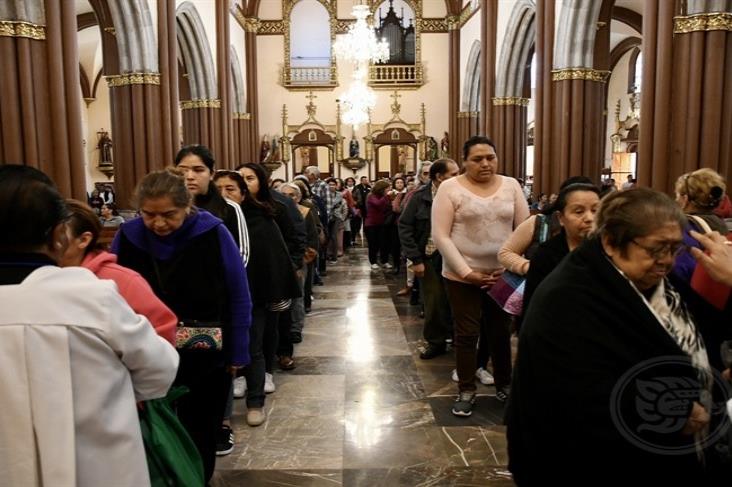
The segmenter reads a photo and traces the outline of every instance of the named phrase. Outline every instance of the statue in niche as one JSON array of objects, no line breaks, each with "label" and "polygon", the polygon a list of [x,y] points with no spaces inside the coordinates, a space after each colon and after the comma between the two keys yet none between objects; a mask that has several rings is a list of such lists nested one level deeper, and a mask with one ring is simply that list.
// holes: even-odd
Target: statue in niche
[{"label": "statue in niche", "polygon": [[397,149],[398,153],[398,163],[399,169],[402,173],[406,172],[407,160],[407,152],[408,147],[400,145]]},{"label": "statue in niche", "polygon": [[280,145],[279,138],[276,134],[272,139],[271,148],[270,161],[281,162],[282,159]]},{"label": "statue in niche", "polygon": [[446,157],[448,156],[449,148],[449,143],[448,132],[444,132],[444,136],[441,141],[440,144],[440,148],[442,153],[442,157]]},{"label": "statue in niche", "polygon": [[433,161],[437,160],[439,157],[439,153],[438,144],[434,137],[429,136],[427,143],[427,147],[426,160]]},{"label": "statue in niche", "polygon": [[268,135],[264,135],[263,139],[261,143],[260,152],[260,162],[264,162],[268,160],[270,153],[271,148]]},{"label": "statue in niche", "polygon": [[301,167],[304,169],[310,165],[310,148],[307,146],[300,146],[298,150],[299,150],[300,154]]},{"label": "statue in niche", "polygon": [[100,152],[99,166],[109,166],[113,164],[112,157],[112,141],[107,131],[102,130],[98,134],[98,142],[97,147]]},{"label": "statue in niche", "polygon": [[359,143],[354,134],[351,139],[349,145],[349,157],[351,158],[355,158],[359,156]]}]

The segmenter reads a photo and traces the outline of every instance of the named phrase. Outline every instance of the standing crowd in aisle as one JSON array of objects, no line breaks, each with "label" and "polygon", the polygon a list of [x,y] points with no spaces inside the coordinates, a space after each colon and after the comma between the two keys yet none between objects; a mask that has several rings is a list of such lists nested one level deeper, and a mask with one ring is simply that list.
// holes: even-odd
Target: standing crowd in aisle
[{"label": "standing crowd in aisle", "polygon": [[[732,476],[727,407],[730,372],[732,256],[727,218],[732,214],[723,177],[707,168],[678,176],[674,197],[638,186],[631,174],[621,188],[574,174],[550,195],[534,197],[522,181],[503,175],[496,145],[488,138],[476,135],[464,142],[461,161],[442,159],[417,164],[416,173],[380,178],[323,178],[317,166],[307,167],[291,181],[272,179],[262,164],[245,163],[233,170],[217,170],[214,154],[201,144],[183,147],[169,169],[149,173],[139,181],[134,196],[135,216],[125,221],[118,213],[112,188],[93,193],[87,202],[64,200],[46,174],[26,166],[0,165],[0,225],[9,230],[0,236],[0,343],[5,371],[2,382],[0,469],[9,485],[105,485],[111,477],[123,485],[148,485],[154,480],[143,417],[165,398],[194,452],[192,467],[205,485],[213,475],[216,456],[230,454],[236,442],[231,426],[233,401],[243,399],[249,427],[264,424],[266,395],[276,393],[274,370],[290,371],[297,367],[296,351],[313,305],[313,290],[354,245],[367,245],[370,268],[406,279],[397,296],[408,296],[424,318],[422,361],[454,351],[457,395],[452,414],[468,418],[479,405],[476,381],[495,387],[495,399],[505,404],[510,469],[518,486],[561,483],[615,484],[628,479],[704,485]],[[512,335],[517,335],[517,354],[512,353]]]}]

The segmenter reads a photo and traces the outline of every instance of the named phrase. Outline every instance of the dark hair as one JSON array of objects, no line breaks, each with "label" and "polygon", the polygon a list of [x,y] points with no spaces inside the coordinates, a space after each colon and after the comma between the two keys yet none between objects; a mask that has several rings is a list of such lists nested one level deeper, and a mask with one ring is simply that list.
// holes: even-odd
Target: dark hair
[{"label": "dark hair", "polygon": [[94,250],[101,250],[101,246],[98,243],[98,238],[102,231],[102,226],[96,213],[86,204],[73,199],[67,199],[66,204],[71,214],[68,224],[74,236],[77,237],[86,232],[90,232],[92,236],[91,242],[85,250],[85,255]]},{"label": "dark hair", "polygon": [[389,181],[383,179],[375,182],[372,188],[371,193],[379,197],[384,196],[386,190],[389,186]]},{"label": "dark hair", "polygon": [[4,228],[0,235],[0,250],[9,251],[29,251],[41,245],[52,245],[51,239],[54,228],[68,218],[69,213],[64,200],[46,174],[29,166],[10,164],[2,164],[0,168],[0,228]]},{"label": "dark hair", "polygon": [[555,202],[540,212],[543,214],[550,215],[557,211],[562,212],[566,204],[566,196],[573,191],[564,194],[564,201],[560,202],[560,197],[562,196],[562,192],[567,188],[571,186],[580,185],[585,186],[585,188],[578,188],[574,190],[585,190],[597,192],[599,196],[599,189],[595,187],[590,178],[585,176],[572,176],[564,180],[560,185],[560,191]]},{"label": "dark hair", "polygon": [[248,189],[244,180],[240,173],[236,171],[226,170],[219,170],[214,174],[213,181],[215,182],[219,179],[226,177],[234,181],[239,187],[240,191],[242,195],[248,195]]},{"label": "dark hair", "polygon": [[434,161],[429,169],[429,174],[430,180],[435,181],[438,175],[444,175],[448,170],[450,163],[458,164],[451,159],[446,158],[442,158]]},{"label": "dark hair", "polygon": [[485,144],[491,146],[496,152],[496,147],[493,141],[489,138],[485,136],[479,135],[475,135],[466,140],[463,146],[463,160],[467,160],[469,152],[471,147],[481,144]]},{"label": "dark hair", "polygon": [[195,144],[191,145],[187,145],[180,149],[175,158],[175,166],[178,166],[181,162],[183,158],[189,155],[193,155],[198,156],[206,167],[212,172],[214,171],[215,161],[212,153],[209,148],[203,145]]},{"label": "dark hair", "polygon": [[353,181],[354,187],[356,183],[355,178],[351,177],[347,177],[345,180],[345,184],[347,185],[347,183],[349,180]]},{"label": "dark hair", "polygon": [[599,196],[600,190],[595,185],[580,183],[576,183],[565,186],[559,193],[556,201],[553,206],[553,210],[562,213],[566,207],[569,195],[578,191],[586,191],[595,193]]},{"label": "dark hair", "polygon": [[402,180],[403,183],[406,188],[406,181],[404,177],[400,176],[399,177],[395,177],[392,181],[392,183],[395,187],[396,185],[396,181],[398,180]]},{"label": "dark hair", "polygon": [[278,182],[282,183],[286,183],[284,182],[286,181],[280,178],[276,178],[272,180],[270,186],[274,186],[274,184]]},{"label": "dark hair", "polygon": [[301,190],[304,188],[307,192],[302,195],[303,199],[308,199],[312,198],[312,191],[309,183],[307,179],[307,176],[303,175],[299,175],[294,178],[293,183],[302,183]]},{"label": "dark hair", "polygon": [[268,177],[264,168],[261,164],[255,163],[245,163],[240,166],[240,168],[246,168],[252,170],[255,174],[259,183],[259,189],[256,195],[252,195],[250,191],[246,194],[252,197],[245,198],[245,203],[251,200],[254,200],[261,205],[267,208],[270,212],[274,210],[274,203],[270,189],[267,183]]},{"label": "dark hair", "polygon": [[362,176],[361,176],[359,180],[363,180],[361,179],[366,178],[368,182],[369,177],[368,179],[368,176],[364,176],[366,175]]},{"label": "dark hair", "polygon": [[325,181],[327,184],[334,183],[337,185],[337,179],[333,177],[329,177],[331,178],[326,179],[326,181]]},{"label": "dark hair", "polygon": [[605,197],[602,201],[596,217],[597,228],[595,233],[602,237],[607,237],[609,244],[618,249],[624,254],[628,245],[634,240],[647,235],[656,229],[670,223],[676,223],[683,229],[687,222],[686,218],[678,204],[665,194],[646,188],[635,188],[624,191],[614,192]]},{"label": "dark hair", "polygon": [[102,206],[102,208],[106,206],[112,213],[113,216],[117,216],[119,215],[116,204],[112,203],[104,203]]},{"label": "dark hair", "polygon": [[148,174],[141,180],[136,189],[133,199],[135,206],[139,209],[144,201],[148,199],[154,199],[169,196],[176,208],[186,208],[191,204],[192,198],[186,187],[184,177],[181,171],[174,168],[167,168],[166,170],[154,171]]}]

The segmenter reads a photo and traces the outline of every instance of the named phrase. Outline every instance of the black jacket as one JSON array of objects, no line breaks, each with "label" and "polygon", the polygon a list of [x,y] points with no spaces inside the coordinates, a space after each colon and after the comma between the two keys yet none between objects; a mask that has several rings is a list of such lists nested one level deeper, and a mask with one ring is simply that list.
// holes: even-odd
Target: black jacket
[{"label": "black jacket", "polygon": [[213,182],[210,182],[208,190],[205,195],[196,195],[194,202],[195,206],[205,210],[222,220],[234,239],[237,245],[241,248],[241,243],[239,237],[239,221],[235,209],[230,205],[226,201],[220,194],[218,189]]},{"label": "black jacket", "polygon": [[[276,210],[275,218],[285,240],[292,262],[296,269],[300,269],[303,263],[302,261],[306,245],[307,232],[304,220],[295,203],[288,197],[272,189],[271,194],[274,201],[280,204],[280,211]],[[284,212],[281,211],[284,207]]]},{"label": "black jacket", "polygon": [[[585,242],[565,259],[538,287],[524,319],[508,408],[506,413],[509,466],[517,485],[622,485],[628,481],[635,486],[651,478],[653,485],[706,485],[695,454],[670,455],[657,449],[648,451],[640,447],[641,441],[670,448],[688,444],[688,439],[679,433],[700,391],[694,385],[697,376],[687,356],[658,322],[641,298],[605,256],[597,238]],[[651,388],[669,378],[685,382],[686,386],[667,386],[662,390]],[[676,429],[663,430],[669,413],[658,413],[665,407],[674,408],[670,422]],[[651,367],[648,361],[663,357],[662,361]],[[639,374],[628,376],[640,364]]]},{"label": "black jacket", "polygon": [[411,197],[402,211],[398,224],[398,229],[399,237],[404,255],[414,263],[417,264],[423,263],[425,248],[431,232],[432,183],[419,187]]},{"label": "black jacket", "polygon": [[566,235],[563,229],[560,233],[540,244],[530,260],[529,270],[526,275],[526,280],[523,299],[523,305],[524,313],[528,308],[532,297],[540,283],[555,269],[566,255],[569,254],[569,249],[566,239]]}]

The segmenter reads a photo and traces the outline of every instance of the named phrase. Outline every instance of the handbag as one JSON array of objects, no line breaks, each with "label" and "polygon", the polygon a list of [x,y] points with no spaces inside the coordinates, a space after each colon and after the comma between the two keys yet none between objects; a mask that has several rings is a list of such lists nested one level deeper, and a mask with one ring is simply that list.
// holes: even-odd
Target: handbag
[{"label": "handbag", "polygon": [[223,337],[221,325],[217,323],[199,323],[195,321],[189,323],[183,322],[179,322],[176,331],[176,348],[180,350],[193,350],[216,351],[221,351],[223,346]]},{"label": "handbag", "polygon": [[205,484],[203,463],[197,448],[173,410],[172,403],[189,390],[185,387],[176,387],[171,389],[166,397],[145,401],[142,409],[139,413],[140,427],[145,450],[149,474],[152,487],[166,487],[170,486],[185,487],[199,487]]},{"label": "handbag", "polygon": [[[713,280],[704,267],[704,266],[697,264],[692,275],[690,283],[691,288],[701,297],[710,304],[719,310],[724,310],[732,292],[732,288],[726,285]],[[709,233],[712,231],[708,223],[701,218],[690,214],[689,218],[697,224],[703,231],[703,233]],[[731,241],[730,234],[726,234],[726,238]]]},{"label": "handbag", "polygon": [[[193,320],[191,321],[180,321],[176,329],[176,349],[183,350],[221,351],[223,347],[223,335],[222,328],[220,323],[204,323]],[[159,288],[164,294],[168,294],[163,283],[159,267],[156,259],[151,256],[152,261]]]},{"label": "handbag", "polygon": [[525,277],[509,271],[505,271],[491,287],[488,293],[501,308],[508,313],[514,316],[521,316],[523,305],[523,297],[525,285]]}]

